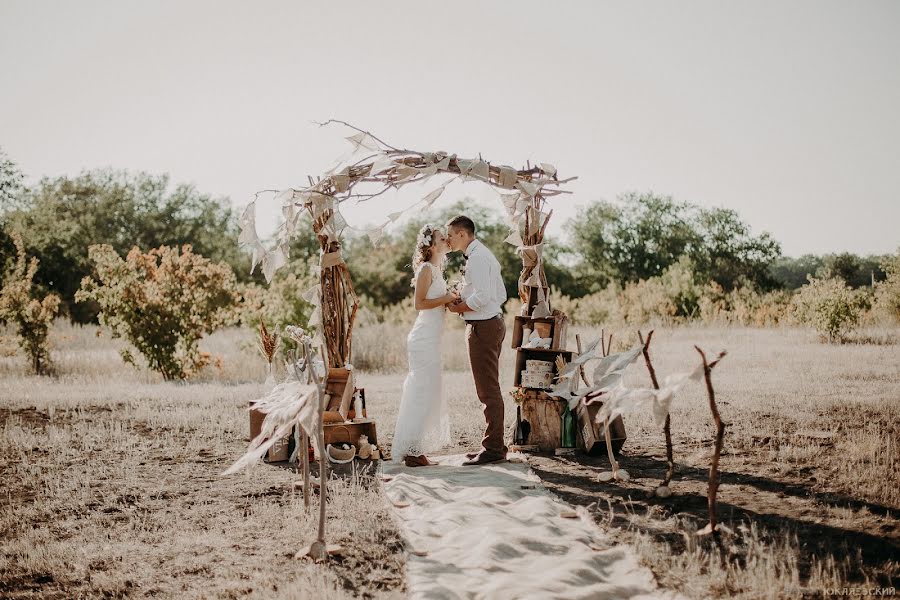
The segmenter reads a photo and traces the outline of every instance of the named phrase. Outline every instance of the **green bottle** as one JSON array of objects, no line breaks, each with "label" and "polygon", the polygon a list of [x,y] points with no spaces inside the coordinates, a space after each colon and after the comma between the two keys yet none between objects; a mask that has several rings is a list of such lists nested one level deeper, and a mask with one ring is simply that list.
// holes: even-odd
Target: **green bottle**
[{"label": "green bottle", "polygon": [[561,447],[566,448],[576,448],[576,435],[575,418],[567,403],[566,403],[564,411],[561,417]]}]

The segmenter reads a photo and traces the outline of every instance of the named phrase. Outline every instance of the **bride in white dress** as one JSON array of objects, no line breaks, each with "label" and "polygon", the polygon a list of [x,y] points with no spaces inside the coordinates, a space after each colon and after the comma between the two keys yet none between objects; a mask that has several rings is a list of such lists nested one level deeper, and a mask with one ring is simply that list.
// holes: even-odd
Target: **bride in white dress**
[{"label": "bride in white dress", "polygon": [[427,224],[420,230],[413,259],[415,295],[415,308],[420,312],[407,339],[409,372],[405,380],[395,428],[391,453],[393,462],[402,462],[411,467],[434,464],[425,456],[425,452],[432,452],[450,443],[450,432],[448,414],[442,386],[442,336],[446,306],[457,299],[456,295],[447,291],[447,284],[443,276],[442,265],[450,248],[445,235],[435,225]]}]

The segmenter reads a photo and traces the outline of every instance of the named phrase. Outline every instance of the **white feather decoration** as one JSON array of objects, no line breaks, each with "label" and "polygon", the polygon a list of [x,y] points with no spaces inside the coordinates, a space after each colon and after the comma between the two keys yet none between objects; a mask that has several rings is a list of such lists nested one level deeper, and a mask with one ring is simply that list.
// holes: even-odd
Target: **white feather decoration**
[{"label": "white feather decoration", "polygon": [[260,434],[250,442],[248,451],[221,475],[231,475],[255,463],[279,440],[289,434],[295,425],[300,425],[312,439],[318,439],[320,425],[317,402],[318,398],[317,386],[296,381],[289,381],[278,385],[265,397],[253,404],[254,408],[265,414]]}]

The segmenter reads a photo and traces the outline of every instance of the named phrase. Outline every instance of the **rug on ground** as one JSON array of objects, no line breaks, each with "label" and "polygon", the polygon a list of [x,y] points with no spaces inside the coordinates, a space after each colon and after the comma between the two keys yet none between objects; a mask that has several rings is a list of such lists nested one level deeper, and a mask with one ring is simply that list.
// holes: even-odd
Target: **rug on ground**
[{"label": "rug on ground", "polygon": [[582,507],[577,511],[548,492],[520,455],[510,455],[512,461],[464,468],[462,455],[436,457],[440,465],[412,468],[391,464],[384,464],[384,488],[408,546],[407,583],[411,598],[483,598],[487,599],[538,598],[593,599],[670,598],[675,596],[658,589],[651,571],[640,565],[631,548],[613,544]]}]

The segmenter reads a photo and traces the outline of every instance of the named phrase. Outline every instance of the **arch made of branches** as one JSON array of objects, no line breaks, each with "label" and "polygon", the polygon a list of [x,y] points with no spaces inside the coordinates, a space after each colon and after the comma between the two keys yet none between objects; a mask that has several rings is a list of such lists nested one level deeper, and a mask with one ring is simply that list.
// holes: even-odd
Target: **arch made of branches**
[{"label": "arch made of branches", "polygon": [[[553,211],[546,208],[547,198],[570,192],[560,187],[577,178],[560,179],[554,166],[546,162],[518,169],[504,165],[496,165],[481,158],[463,158],[443,151],[423,152],[395,147],[370,133],[343,121],[331,120],[319,125],[342,125],[356,132],[346,139],[354,146],[351,153],[318,178],[309,177],[308,187],[260,191],[241,215],[239,244],[252,253],[251,273],[259,264],[268,282],[287,261],[289,242],[296,233],[300,216],[305,212],[311,217],[312,227],[320,243],[319,283],[304,294],[304,298],[315,306],[308,325],[317,331],[330,367],[343,367],[351,361],[352,331],[359,304],[350,275],[341,253],[341,234],[348,226],[339,209],[348,200],[371,201],[390,190],[425,181],[442,174],[453,175],[407,209],[390,214],[384,223],[365,232],[376,246],[387,227],[404,213],[415,208],[426,209],[438,199],[452,180],[480,180],[498,191],[510,223],[510,234],[506,241],[516,247],[523,264],[519,279],[519,294],[530,316],[549,316],[548,287],[542,263],[544,233]],[[276,200],[281,202],[283,221],[277,230],[275,247],[267,248],[258,237],[255,228],[256,203],[262,193],[274,193]]]}]

